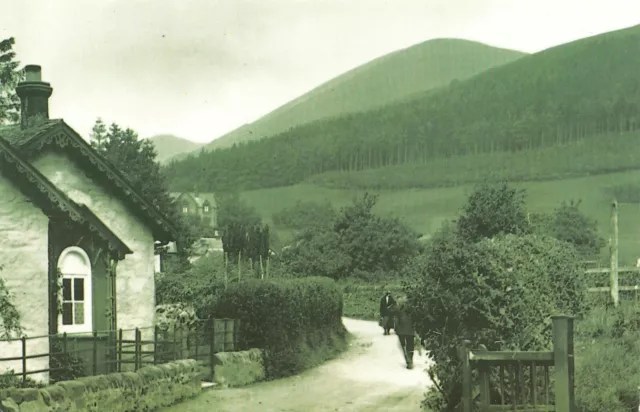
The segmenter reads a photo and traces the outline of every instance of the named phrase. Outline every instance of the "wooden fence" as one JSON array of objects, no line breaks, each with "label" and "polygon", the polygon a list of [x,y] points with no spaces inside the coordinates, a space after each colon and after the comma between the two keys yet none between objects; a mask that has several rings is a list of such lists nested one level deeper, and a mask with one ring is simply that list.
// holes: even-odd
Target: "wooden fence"
[{"label": "wooden fence", "polygon": [[[214,355],[219,352],[242,350],[246,349],[239,338],[240,320],[228,319],[199,320],[189,328],[163,330],[158,327],[127,329],[120,329],[116,331],[95,331],[91,334],[67,334],[32,337],[0,341],[0,344],[17,344],[21,347],[19,356],[0,357],[0,370],[11,369],[8,375],[19,376],[24,383],[30,375],[49,373],[51,381],[59,381],[81,376],[88,376],[125,371],[135,371],[145,365],[160,364],[183,359],[194,359],[199,361],[213,373]],[[29,340],[49,338],[49,351],[37,353],[27,351]],[[29,367],[33,360],[38,360],[41,366],[43,358],[49,358],[48,368]]]},{"label": "wooden fence", "polygon": [[[477,410],[482,412],[503,411],[543,411],[574,412],[574,368],[573,345],[573,318],[568,316],[553,316],[553,351],[545,352],[512,352],[490,351],[482,344],[479,349],[469,350],[470,341],[466,341],[459,349],[459,355],[462,362],[463,383],[462,412]],[[477,373],[477,382],[474,381],[474,369]],[[549,372],[549,367],[553,367],[553,377]],[[550,378],[555,378],[552,386]],[[498,383],[491,378],[497,377]],[[524,375],[527,368],[528,376]],[[475,397],[474,392],[480,392]]]}]

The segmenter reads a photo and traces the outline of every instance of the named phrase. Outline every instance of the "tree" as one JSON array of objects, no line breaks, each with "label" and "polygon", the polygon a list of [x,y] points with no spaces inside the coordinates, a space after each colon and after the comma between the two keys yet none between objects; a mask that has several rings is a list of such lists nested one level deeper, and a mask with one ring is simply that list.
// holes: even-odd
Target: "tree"
[{"label": "tree", "polygon": [[269,255],[270,248],[271,232],[268,225],[263,224],[261,218],[256,209],[242,200],[237,192],[229,192],[216,194],[218,209],[218,226],[221,230],[223,247],[224,252],[232,262],[237,263],[243,258],[249,259],[255,264],[261,260],[265,261]]},{"label": "tree", "polygon": [[15,38],[11,37],[0,41],[0,124],[11,123],[18,123],[20,118],[20,100],[15,91],[17,84],[24,79],[24,71],[18,69],[19,65],[19,61],[15,60],[16,55],[13,49],[15,42]]},{"label": "tree", "polygon": [[457,232],[464,239],[471,242],[476,242],[483,238],[490,238],[500,234],[521,234],[530,233],[531,229],[525,208],[525,191],[512,188],[505,182],[493,184],[485,182],[477,186],[468,198],[467,202],[463,207],[462,214],[457,221]]},{"label": "tree", "polygon": [[124,129],[113,122],[107,131],[101,119],[98,119],[93,128],[91,145],[94,149],[108,160],[127,177],[131,184],[163,214],[174,223],[178,230],[178,250],[182,258],[188,257],[189,249],[195,240],[196,234],[188,222],[183,219],[174,206],[168,191],[164,176],[156,159],[157,153],[152,142],[148,140],[140,140],[136,132],[128,128]]},{"label": "tree", "polygon": [[377,196],[366,193],[360,198],[355,198],[352,204],[341,209],[331,225],[310,227],[294,236],[293,244],[282,255],[282,259],[292,272],[301,275],[326,276],[336,279],[354,275],[368,277],[374,274],[382,274],[387,277],[398,272],[409,258],[413,256],[420,250],[421,246],[418,240],[418,235],[397,218],[377,216],[372,210],[377,200]]},{"label": "tree", "polygon": [[584,258],[590,258],[597,257],[606,243],[603,237],[599,234],[596,221],[588,218],[579,208],[581,201],[574,202],[573,200],[568,203],[563,201],[553,212],[547,216],[536,216],[537,225],[536,232],[546,234],[562,241],[572,244]]}]

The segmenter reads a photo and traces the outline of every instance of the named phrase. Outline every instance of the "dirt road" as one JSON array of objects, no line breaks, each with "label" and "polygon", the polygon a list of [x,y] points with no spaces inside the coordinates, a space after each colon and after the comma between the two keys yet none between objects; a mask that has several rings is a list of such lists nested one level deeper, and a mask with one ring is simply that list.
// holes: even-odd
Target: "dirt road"
[{"label": "dirt road", "polygon": [[406,370],[397,335],[384,336],[380,327],[374,322],[349,319],[345,318],[343,323],[354,336],[350,349],[340,357],[300,375],[279,380],[255,384],[242,388],[209,390],[194,400],[164,410],[167,412],[200,412],[208,411],[229,412],[236,411],[279,412],[325,411],[418,411],[424,393],[430,381],[424,370],[427,365],[426,356],[415,354],[413,370]]}]

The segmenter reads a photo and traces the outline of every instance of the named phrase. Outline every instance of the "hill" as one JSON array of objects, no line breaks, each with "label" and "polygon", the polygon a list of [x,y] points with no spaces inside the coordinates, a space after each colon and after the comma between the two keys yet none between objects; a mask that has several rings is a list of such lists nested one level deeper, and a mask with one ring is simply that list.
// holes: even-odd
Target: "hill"
[{"label": "hill", "polygon": [[157,159],[161,164],[166,163],[169,159],[174,158],[178,155],[183,155],[198,149],[204,146],[204,144],[198,143],[182,138],[177,137],[173,135],[157,135],[149,138],[154,144],[158,154]]},{"label": "hill", "polygon": [[229,147],[234,143],[258,139],[284,132],[292,127],[329,117],[333,117],[347,113],[369,110],[418,93],[448,85],[451,81],[466,79],[487,69],[513,61],[525,55],[521,52],[489,46],[481,43],[459,39],[434,39],[385,55],[347,72],[325,83],[250,124],[245,125],[209,143],[205,148],[210,149]]},{"label": "hill", "polygon": [[318,174],[334,171],[357,171],[404,164],[428,164],[435,160],[454,156],[501,152],[517,152],[576,143],[609,136],[611,132],[635,131],[640,127],[640,81],[636,68],[640,66],[640,53],[634,53],[640,43],[640,25],[630,28],[595,36],[552,48],[488,70],[469,79],[457,82],[432,93],[363,113],[354,113],[297,127],[268,139],[246,143],[234,148],[216,150],[169,165],[171,184],[175,190],[184,190],[196,183],[205,190],[229,188],[253,189],[293,185]]}]

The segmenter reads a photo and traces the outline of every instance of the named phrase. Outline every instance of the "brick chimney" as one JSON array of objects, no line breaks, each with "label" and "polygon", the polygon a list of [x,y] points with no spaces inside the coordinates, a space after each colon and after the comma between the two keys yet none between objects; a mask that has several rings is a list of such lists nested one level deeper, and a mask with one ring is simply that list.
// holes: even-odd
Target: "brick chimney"
[{"label": "brick chimney", "polygon": [[41,67],[38,65],[28,65],[24,68],[26,75],[26,80],[18,84],[15,91],[21,100],[21,126],[23,129],[28,127],[28,120],[37,117],[42,118],[45,120],[49,119],[48,99],[51,95],[53,90],[49,83],[41,81]]}]

